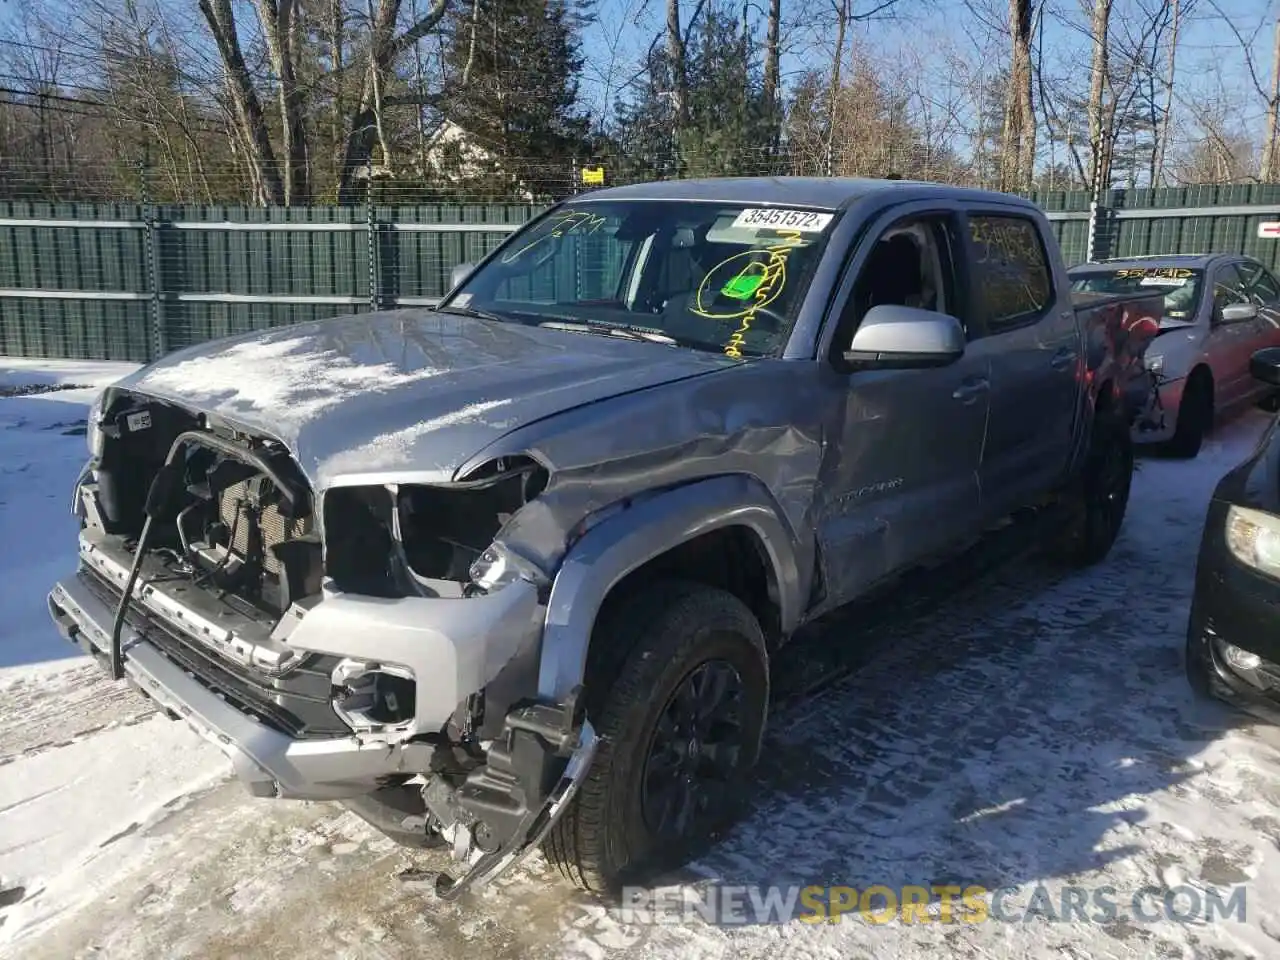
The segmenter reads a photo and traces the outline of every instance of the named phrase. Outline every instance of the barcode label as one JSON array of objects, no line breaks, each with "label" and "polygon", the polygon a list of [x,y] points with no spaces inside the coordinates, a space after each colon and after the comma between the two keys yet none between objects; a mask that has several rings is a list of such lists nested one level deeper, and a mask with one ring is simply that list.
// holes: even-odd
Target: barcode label
[{"label": "barcode label", "polygon": [[764,228],[794,230],[803,233],[821,233],[834,218],[833,214],[810,211],[764,208],[750,208],[742,211],[733,222],[732,227],[754,229]]}]

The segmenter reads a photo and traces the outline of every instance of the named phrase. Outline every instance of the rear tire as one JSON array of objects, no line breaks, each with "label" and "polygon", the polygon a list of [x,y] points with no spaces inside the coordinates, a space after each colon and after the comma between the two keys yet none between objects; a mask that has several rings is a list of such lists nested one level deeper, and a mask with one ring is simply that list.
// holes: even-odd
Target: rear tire
[{"label": "rear tire", "polygon": [[[726,591],[688,582],[662,580],[643,589],[621,605],[597,628],[595,642],[628,652],[616,672],[602,663],[587,671],[588,712],[601,739],[594,762],[575,799],[543,843],[544,854],[578,888],[611,893],[629,879],[654,870],[676,867],[720,834],[740,812],[747,774],[758,759],[769,695],[767,656],[762,629],[741,600]],[[685,811],[687,820],[667,818],[666,824],[686,829],[663,831],[663,812]],[[681,798],[706,796],[706,808],[684,803]],[[707,710],[684,709],[701,703]]]},{"label": "rear tire", "polygon": [[1214,415],[1214,404],[1212,383],[1201,374],[1192,377],[1180,403],[1174,435],[1169,442],[1169,451],[1174,456],[1187,459],[1195,458],[1201,448],[1204,436],[1212,427]]},{"label": "rear tire", "polygon": [[1072,567],[1085,567],[1098,563],[1106,557],[1119,534],[1127,508],[1134,465],[1133,449],[1128,424],[1118,409],[1109,406],[1096,410],[1084,466],[1064,498],[1068,516],[1054,553],[1059,560]]}]

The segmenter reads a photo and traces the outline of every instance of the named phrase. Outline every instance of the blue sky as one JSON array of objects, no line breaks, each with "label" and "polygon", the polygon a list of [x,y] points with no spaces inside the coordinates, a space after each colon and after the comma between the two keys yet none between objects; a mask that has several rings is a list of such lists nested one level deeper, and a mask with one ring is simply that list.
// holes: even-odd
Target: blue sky
[{"label": "blue sky", "polygon": [[[854,31],[871,50],[904,63],[919,64],[926,73],[938,66],[928,62],[941,45],[951,44],[955,56],[990,62],[993,51],[1007,57],[1007,41],[989,31],[962,0],[900,0],[892,17],[854,26]],[[1219,95],[1217,80],[1226,91],[1240,91],[1243,102],[1252,92],[1237,39],[1207,0],[1198,0],[1198,9],[1182,23],[1178,55],[1178,85],[1199,103]],[[635,61],[661,28],[664,14],[663,0],[599,0],[599,23],[590,28],[584,42],[593,75],[584,82],[584,96],[595,106],[609,85],[600,77],[614,60]],[[1087,36],[1088,13],[1081,10],[1081,0],[1049,0],[1044,26],[1045,74],[1077,77],[1079,86],[1087,85],[1090,47]],[[1270,79],[1272,26],[1277,0],[1217,0],[1217,4],[1247,37],[1256,32],[1252,45],[1255,66],[1264,86]],[[784,81],[813,63],[829,64],[835,31],[814,27],[807,35],[792,37],[793,50],[783,59]],[[1144,7],[1153,10],[1159,0],[1114,0],[1113,23],[1120,28],[1128,15]],[[1006,0],[972,0],[972,6],[997,20],[1007,15]],[[1249,120],[1260,122],[1266,104],[1255,96],[1247,110]],[[762,2],[751,0],[754,17],[763,25]],[[815,10],[830,9],[831,0],[809,0]],[[803,9],[793,0],[784,0],[784,20],[790,10]],[[874,0],[858,0],[854,11],[875,6]],[[686,19],[694,5],[690,0],[681,0]],[[642,27],[629,25],[638,14]]]}]

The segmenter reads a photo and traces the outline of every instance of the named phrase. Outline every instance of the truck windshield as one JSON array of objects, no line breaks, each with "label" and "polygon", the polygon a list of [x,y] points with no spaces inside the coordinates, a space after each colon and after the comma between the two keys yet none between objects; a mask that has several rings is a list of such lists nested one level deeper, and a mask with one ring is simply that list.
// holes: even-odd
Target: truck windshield
[{"label": "truck windshield", "polygon": [[692,201],[641,200],[571,202],[514,236],[503,249],[470,275],[455,295],[439,307],[442,311],[480,314],[492,319],[558,328],[572,332],[640,338],[738,357],[768,356],[782,349],[824,249],[836,214],[828,210],[760,208]]},{"label": "truck windshield", "polygon": [[1073,292],[1120,294],[1161,292],[1164,296],[1164,319],[1176,323],[1193,320],[1199,301],[1203,278],[1203,270],[1177,267],[1129,267],[1105,271],[1092,271],[1073,276],[1072,283]]}]

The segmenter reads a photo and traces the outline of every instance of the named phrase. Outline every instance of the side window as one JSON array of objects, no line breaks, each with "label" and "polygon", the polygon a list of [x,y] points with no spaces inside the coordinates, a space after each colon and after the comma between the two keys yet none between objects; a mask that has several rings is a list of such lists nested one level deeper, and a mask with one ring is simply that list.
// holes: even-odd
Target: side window
[{"label": "side window", "polygon": [[1215,274],[1213,289],[1215,314],[1221,311],[1223,307],[1230,305],[1250,302],[1243,278],[1242,278],[1236,264],[1229,264],[1218,269]]},{"label": "side window", "polygon": [[972,283],[976,296],[978,315],[990,334],[997,334],[1036,317],[1048,307],[1053,295],[1051,271],[1039,230],[1032,220],[1017,216],[973,215],[968,218],[970,246],[972,253]]},{"label": "side window", "polygon": [[1259,305],[1271,304],[1280,299],[1280,288],[1272,274],[1259,264],[1250,262],[1246,262],[1238,265],[1242,276],[1245,280],[1246,290],[1251,300]]},{"label": "side window", "polygon": [[882,233],[864,262],[848,299],[843,308],[832,344],[832,355],[837,358],[850,342],[862,318],[872,307],[888,304],[906,306],[956,315],[963,321],[954,279],[951,237],[955,234],[948,229],[948,221],[941,217],[914,217],[897,222]]}]

